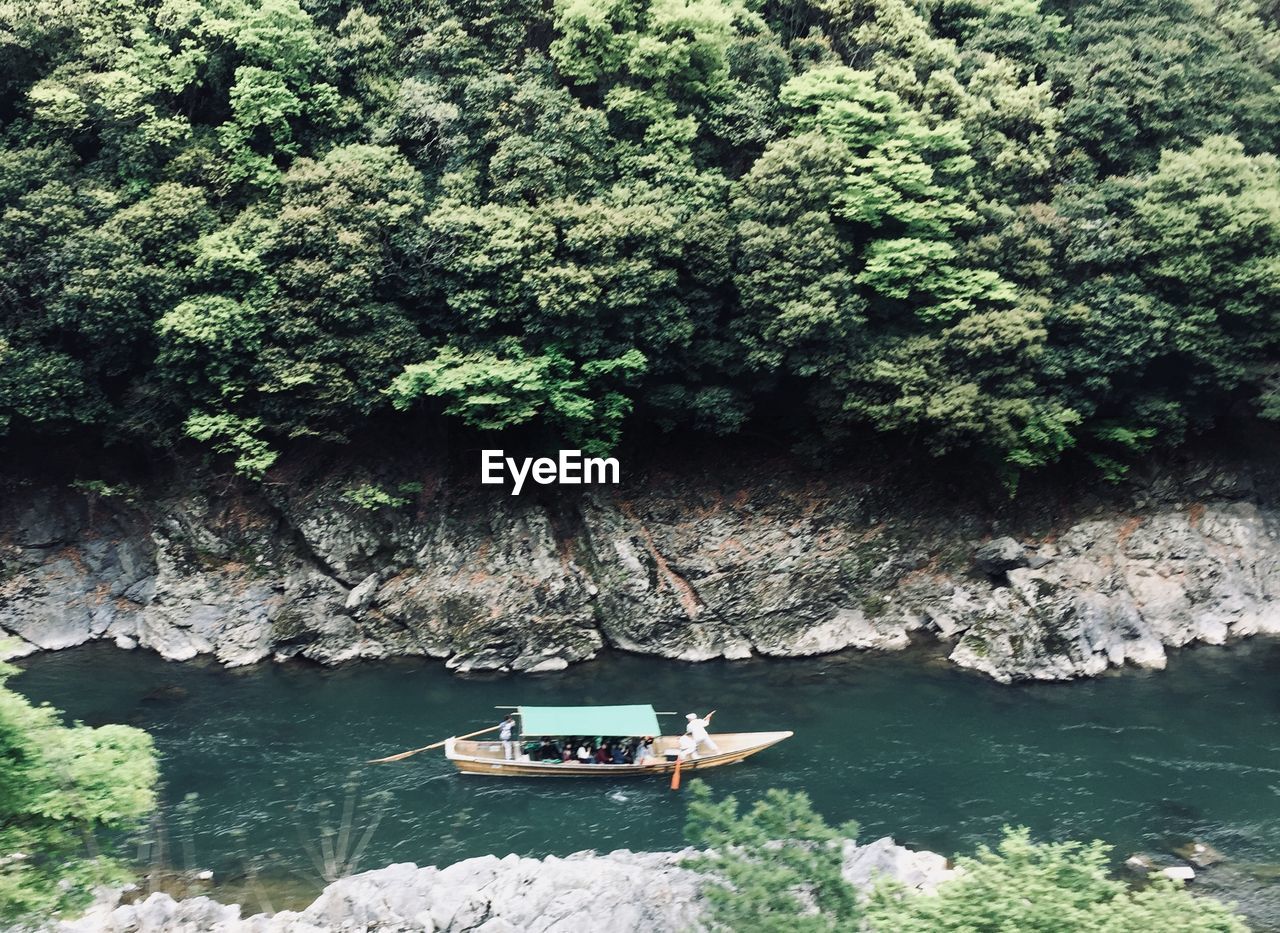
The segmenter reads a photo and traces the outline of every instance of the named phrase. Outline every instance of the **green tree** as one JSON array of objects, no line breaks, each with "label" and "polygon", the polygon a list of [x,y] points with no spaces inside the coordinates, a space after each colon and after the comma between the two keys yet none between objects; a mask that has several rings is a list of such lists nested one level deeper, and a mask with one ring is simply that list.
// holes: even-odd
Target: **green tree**
[{"label": "green tree", "polygon": [[251,207],[229,225],[201,239],[197,244],[192,286],[210,289],[177,304],[156,323],[159,376],[187,406],[184,432],[200,440],[218,439],[219,450],[238,452],[242,466],[258,474],[275,458],[268,446],[274,438],[317,436],[337,438],[386,401],[383,391],[397,369],[403,367],[421,347],[421,338],[394,296],[406,279],[411,236],[423,206],[421,179],[402,156],[384,147],[354,146],[332,149],[322,160],[298,159],[280,180],[280,204],[270,212]]},{"label": "green tree", "polygon": [[712,121],[729,136],[745,122],[759,122],[745,111],[753,106],[750,77],[762,79],[766,86],[778,79],[779,67],[752,75],[743,68],[735,75],[735,58],[742,63],[740,38],[768,35],[768,28],[758,14],[740,0],[610,0],[604,4],[594,0],[557,0],[555,24],[557,36],[549,48],[558,71],[568,82],[602,104],[625,127],[631,128],[650,145],[678,134],[690,141]]},{"label": "green tree", "polygon": [[703,855],[685,864],[711,876],[704,888],[712,928],[723,930],[797,931],[802,933],[858,928],[859,911],[856,892],[841,876],[844,839],[856,837],[857,825],[849,822],[838,829],[828,826],[804,794],[773,790],[744,813],[733,795],[715,802],[708,787],[701,781],[691,782],[686,834],[691,843],[707,850]]},{"label": "green tree", "polygon": [[766,371],[789,370],[806,377],[822,374],[857,346],[865,320],[866,301],[854,282],[856,250],[832,209],[842,188],[845,170],[852,157],[845,142],[817,133],[807,133],[772,143],[740,183],[734,202],[736,259],[735,277],[742,308],[734,324],[752,367]]},{"label": "green tree", "polygon": [[1280,169],[1273,155],[1248,156],[1239,141],[1216,137],[1189,153],[1167,152],[1156,172],[1143,179],[1127,178],[1065,192],[1047,222],[1063,253],[1062,269],[1071,285],[1062,289],[1047,319],[1050,336],[1045,366],[1061,380],[1058,394],[1086,418],[1098,461],[1110,472],[1123,471],[1125,461],[1155,443],[1176,444],[1240,398],[1252,399],[1265,410],[1270,397],[1270,367],[1278,339],[1274,296],[1280,280],[1276,258],[1280,245]]},{"label": "green tree", "polygon": [[855,421],[916,435],[936,453],[976,445],[994,455],[1011,481],[1018,471],[1053,461],[1073,443],[1079,412],[1046,395],[1042,367],[1046,337],[1041,304],[992,269],[975,264],[960,235],[979,224],[966,177],[974,164],[960,122],[934,122],[895,93],[878,87],[875,74],[833,66],[813,69],[784,85],[780,96],[792,111],[797,135],[772,142],[741,183],[734,204],[739,246],[737,281],[742,301],[741,336],[753,364],[769,372],[780,369],[813,380],[811,394],[830,434]]},{"label": "green tree", "polygon": [[0,7],[0,432],[36,441],[59,431],[164,448],[192,439],[256,476],[300,438],[341,445],[402,407],[488,431],[530,424],[593,444],[618,443],[622,430],[756,431],[833,450],[868,428],[936,453],[966,450],[994,463],[1006,482],[1077,447],[1114,477],[1134,458],[1244,410],[1280,417],[1274,254],[1280,32],[1252,3],[977,0],[554,0],[31,0]]},{"label": "green tree", "polygon": [[901,0],[822,0],[817,5],[828,14],[832,39],[850,61],[862,62],[875,87],[892,93],[921,114],[924,121],[940,128],[951,122],[962,128],[973,161],[971,172],[975,187],[989,197],[1019,200],[1045,196],[1058,150],[1062,117],[1048,74],[1068,34],[1059,17],[1043,11],[1036,0],[950,0],[926,8]]},{"label": "green tree", "polygon": [[1081,414],[1049,395],[1036,383],[1045,351],[1046,332],[1040,308],[1022,307],[971,314],[934,335],[919,336],[876,349],[866,362],[853,368],[842,401],[845,411],[869,418],[881,429],[918,433],[921,444],[938,455],[972,446],[976,441],[995,454],[1005,483],[1015,485],[1019,472],[1051,463],[1075,444],[1075,428],[1081,421]]},{"label": "green tree", "polygon": [[156,761],[150,737],[140,730],[115,724],[94,728],[61,725],[56,709],[34,706],[2,684],[16,669],[0,664],[0,915],[12,919],[47,917],[85,901],[93,885],[121,880],[126,875],[123,863],[112,854],[113,840],[132,827],[155,806]]},{"label": "green tree", "polygon": [[1237,135],[1251,152],[1275,152],[1280,142],[1280,100],[1273,89],[1280,78],[1280,31],[1259,16],[1255,3],[1202,4],[1184,0],[1097,0],[1071,6],[1071,41],[1065,44],[1051,65],[1053,80],[1067,91],[1063,125],[1069,143],[1101,177],[1153,169],[1166,149],[1190,148],[1212,135]]}]

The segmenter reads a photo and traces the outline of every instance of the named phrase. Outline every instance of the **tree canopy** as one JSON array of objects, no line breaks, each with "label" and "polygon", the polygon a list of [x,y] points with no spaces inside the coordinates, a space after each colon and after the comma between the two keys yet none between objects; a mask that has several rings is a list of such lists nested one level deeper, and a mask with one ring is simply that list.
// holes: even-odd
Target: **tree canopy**
[{"label": "tree canopy", "polygon": [[0,6],[0,432],[39,436],[76,431],[162,450],[193,440],[259,477],[299,438],[344,444],[374,419],[427,418],[489,432],[521,426],[599,452],[633,432],[680,430],[726,434],[763,427],[787,443],[816,438],[834,450],[857,432],[878,431],[930,452],[972,451],[1010,478],[1077,450],[1115,476],[1142,450],[1178,443],[1229,413],[1279,417],[1276,308],[1280,284],[1280,36],[1271,11],[1240,3],[996,0],[553,0],[33,0]]}]

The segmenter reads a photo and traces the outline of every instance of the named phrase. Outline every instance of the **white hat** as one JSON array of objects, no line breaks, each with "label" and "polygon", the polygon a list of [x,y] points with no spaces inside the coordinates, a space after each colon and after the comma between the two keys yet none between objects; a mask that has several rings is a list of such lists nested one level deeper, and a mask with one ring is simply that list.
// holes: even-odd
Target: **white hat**
[{"label": "white hat", "polygon": [[691,713],[687,714],[686,719],[691,721],[697,718],[696,714],[694,713]]}]

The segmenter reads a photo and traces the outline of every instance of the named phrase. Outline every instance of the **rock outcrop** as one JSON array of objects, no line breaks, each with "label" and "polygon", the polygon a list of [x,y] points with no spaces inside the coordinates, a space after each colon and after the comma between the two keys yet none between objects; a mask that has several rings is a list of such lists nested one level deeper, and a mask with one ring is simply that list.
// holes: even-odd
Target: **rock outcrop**
[{"label": "rock outcrop", "polygon": [[[803,473],[792,462],[760,462],[723,469],[652,470],[621,488],[540,498],[508,496],[467,478],[400,464],[386,477],[358,471],[283,472],[257,491],[202,475],[153,485],[132,498],[79,493],[65,486],[11,481],[0,505],[0,639],[8,657],[103,639],[181,660],[208,653],[231,666],[299,656],[323,663],[403,655],[438,656],[455,670],[551,671],[591,657],[605,646],[685,660],[819,654],[848,648],[891,650],[928,637],[946,642],[953,662],[1005,681],[1089,676],[1116,665],[1163,666],[1168,648],[1280,630],[1280,511],[1247,467],[1194,464],[1154,475],[1119,492],[1030,494],[993,505],[933,488],[915,489],[849,472]],[[357,482],[405,483],[418,490],[401,505],[366,511],[343,494]]]},{"label": "rock outcrop", "polygon": [[1220,645],[1227,637],[1280,632],[1280,550],[1276,538],[1276,515],[1247,502],[1205,504],[1126,519],[1100,519],[1071,526],[1058,540],[1040,550],[1051,562],[1039,569],[1008,570],[1009,586],[997,590],[965,631],[951,657],[956,662],[1004,680],[1027,678],[1054,679],[1093,675],[1124,663],[1163,668],[1167,647],[1202,642]]},{"label": "rock outcrop", "polygon": [[[134,904],[118,905],[111,899],[95,904],[81,919],[57,924],[48,933],[341,933],[432,931],[436,933],[521,933],[537,931],[609,931],[613,933],[639,933],[697,929],[703,906],[700,893],[704,877],[682,866],[693,850],[676,853],[634,853],[623,850],[604,855],[582,853],[564,858],[485,857],[469,859],[443,869],[401,863],[334,882],[304,911],[242,917],[240,908],[200,896],[180,901],[160,892]],[[952,874],[941,855],[902,848],[887,837],[867,845],[845,844],[845,879],[863,892],[883,878],[929,893]]]}]

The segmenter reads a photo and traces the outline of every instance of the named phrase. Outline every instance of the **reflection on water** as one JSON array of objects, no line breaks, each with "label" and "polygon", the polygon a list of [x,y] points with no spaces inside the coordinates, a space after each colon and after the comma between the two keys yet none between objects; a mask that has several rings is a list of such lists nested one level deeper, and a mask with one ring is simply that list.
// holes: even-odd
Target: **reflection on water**
[{"label": "reflection on water", "polygon": [[1247,876],[1248,907],[1279,917],[1273,867],[1280,859],[1280,644],[1260,640],[1228,649],[1200,649],[1177,654],[1167,672],[1129,671],[1077,684],[1006,687],[916,657],[852,655],[799,661],[687,664],[614,654],[552,675],[458,678],[435,662],[359,663],[331,670],[296,664],[229,671],[206,663],[169,664],[150,654],[96,646],[29,659],[13,686],[88,723],[125,722],[147,728],[156,738],[169,807],[193,792],[199,799],[177,851],[224,877],[244,876],[250,852],[264,871],[292,873],[299,891],[315,891],[328,871],[409,861],[432,865],[486,853],[563,854],[589,848],[664,849],[682,845],[683,804],[663,780],[507,780],[457,775],[438,752],[369,767],[363,761],[497,722],[496,705],[651,702],[663,710],[719,710],[714,724],[722,731],[792,729],[797,736],[741,765],[706,773],[715,790],[752,798],[770,786],[806,790],[831,821],[858,820],[867,839],[890,833],[904,843],[953,854],[995,839],[1004,824],[1026,824],[1041,838],[1105,839],[1123,855],[1136,850],[1162,851],[1193,836],[1215,845]]}]

